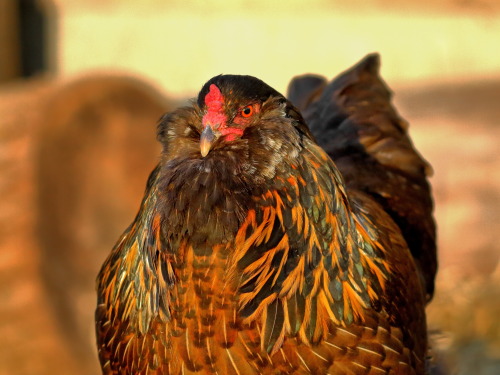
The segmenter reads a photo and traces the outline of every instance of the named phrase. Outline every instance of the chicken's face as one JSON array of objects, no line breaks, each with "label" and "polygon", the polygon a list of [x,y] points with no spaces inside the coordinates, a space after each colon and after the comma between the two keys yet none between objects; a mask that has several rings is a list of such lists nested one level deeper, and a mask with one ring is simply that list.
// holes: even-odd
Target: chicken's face
[{"label": "chicken's face", "polygon": [[158,139],[163,143],[163,166],[166,171],[179,170],[179,178],[184,181],[192,181],[194,177],[187,177],[188,172],[199,177],[201,171],[210,171],[207,178],[224,184],[227,176],[238,175],[239,181],[244,181],[245,189],[249,183],[265,185],[268,180],[274,178],[278,167],[283,168],[293,163],[302,146],[303,137],[312,138],[300,114],[284,96],[262,81],[252,76],[228,75],[220,75],[209,80],[202,88],[195,103],[165,115],[158,126]]},{"label": "chicken's face", "polygon": [[223,142],[231,142],[242,137],[246,129],[260,122],[264,103],[270,98],[285,101],[284,97],[265,83],[251,76],[224,75],[215,77],[206,83],[200,92],[198,99],[198,105],[203,110],[202,131],[200,138],[200,150],[203,157],[207,156],[214,142],[221,137]]}]

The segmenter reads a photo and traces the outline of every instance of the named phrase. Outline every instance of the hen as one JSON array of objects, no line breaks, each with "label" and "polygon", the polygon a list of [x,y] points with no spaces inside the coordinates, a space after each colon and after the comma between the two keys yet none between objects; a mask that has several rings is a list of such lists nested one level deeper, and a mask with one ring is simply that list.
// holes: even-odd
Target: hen
[{"label": "hen", "polygon": [[164,116],[158,125],[158,137],[163,146],[162,159],[150,177],[138,216],[118,241],[99,273],[96,325],[99,356],[104,374],[380,374],[424,374],[427,348],[425,312],[426,296],[431,297],[436,266],[431,196],[425,174],[427,166],[413,148],[400,119],[390,105],[389,92],[378,77],[378,56],[373,54],[329,84],[317,77],[301,77],[292,82],[290,97],[300,107],[324,151],[315,140],[298,109],[289,100],[263,82],[251,76],[221,75],[211,79],[201,89],[197,101]]}]

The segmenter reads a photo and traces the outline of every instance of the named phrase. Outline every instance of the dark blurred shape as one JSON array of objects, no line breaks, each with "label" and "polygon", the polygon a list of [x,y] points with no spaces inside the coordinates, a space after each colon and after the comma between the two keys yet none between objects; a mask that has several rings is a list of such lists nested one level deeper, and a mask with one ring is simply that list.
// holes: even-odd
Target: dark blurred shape
[{"label": "dark blurred shape", "polygon": [[0,82],[23,77],[30,77],[48,72],[54,71],[56,59],[54,55],[56,40],[56,8],[49,0],[18,0],[16,1],[0,1],[0,48],[3,52],[0,61]]},{"label": "dark blurred shape", "polygon": [[287,96],[290,101],[301,111],[305,110],[311,103],[318,99],[326,85],[326,81],[325,78],[319,75],[308,74],[308,75],[301,76],[294,79],[289,83]]},{"label": "dark blurred shape", "polygon": [[46,70],[46,25],[47,21],[46,16],[40,6],[40,2],[33,0],[22,0],[18,2],[19,10],[19,20],[21,59],[21,75],[24,77],[29,77]]}]

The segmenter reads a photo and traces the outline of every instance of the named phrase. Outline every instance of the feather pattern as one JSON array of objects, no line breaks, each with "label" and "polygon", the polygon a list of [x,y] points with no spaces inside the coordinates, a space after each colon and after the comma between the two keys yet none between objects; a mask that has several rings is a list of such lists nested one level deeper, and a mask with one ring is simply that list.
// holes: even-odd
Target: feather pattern
[{"label": "feather pattern", "polygon": [[[101,269],[98,279],[98,303],[96,317],[99,357],[105,374],[328,374],[423,374],[426,346],[424,296],[414,262],[399,228],[379,204],[363,191],[347,191],[342,175],[325,151],[317,145],[298,110],[280,94],[261,81],[249,76],[217,76],[204,85],[197,101],[161,118],[157,136],[164,146],[161,161],[150,177],[138,216],[119,240]],[[234,138],[217,134],[206,157],[200,153],[200,140],[204,131],[204,103],[205,96],[218,91],[217,112],[210,118],[225,118],[225,132],[242,135]],[[252,118],[238,118],[240,109],[248,105],[257,110]]]}]

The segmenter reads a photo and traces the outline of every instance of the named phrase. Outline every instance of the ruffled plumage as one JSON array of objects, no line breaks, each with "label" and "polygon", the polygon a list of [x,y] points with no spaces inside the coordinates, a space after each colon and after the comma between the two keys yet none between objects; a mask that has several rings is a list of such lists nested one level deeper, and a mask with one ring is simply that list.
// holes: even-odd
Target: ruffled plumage
[{"label": "ruffled plumage", "polygon": [[[98,278],[98,303],[96,321],[99,355],[105,374],[328,374],[423,374],[426,354],[425,292],[418,269],[398,224],[366,190],[349,188],[333,161],[315,141],[298,110],[280,94],[261,81],[249,76],[217,76],[204,86],[196,103],[164,116],[159,124],[158,137],[164,147],[161,161],[150,177],[140,211],[132,224],[120,238],[102,268]],[[229,118],[229,126],[240,126],[242,136],[229,140],[222,136],[215,140],[205,158],[200,153],[200,136],[203,130],[204,102],[209,85],[216,85],[222,94],[224,115],[210,118]],[[241,106],[256,103],[258,111],[249,121],[235,121]]]}]

